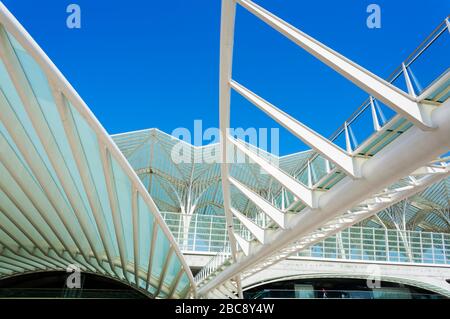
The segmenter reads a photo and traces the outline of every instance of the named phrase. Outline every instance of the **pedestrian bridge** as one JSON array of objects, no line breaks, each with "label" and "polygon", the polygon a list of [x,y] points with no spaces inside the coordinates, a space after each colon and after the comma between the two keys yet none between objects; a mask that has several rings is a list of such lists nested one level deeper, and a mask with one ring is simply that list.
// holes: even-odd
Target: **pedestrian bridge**
[{"label": "pedestrian bridge", "polygon": [[[224,212],[226,217],[231,259],[225,258],[226,252],[219,254],[212,264],[213,272],[209,267],[200,273],[197,282],[200,296],[241,296],[241,281],[345,229],[422,190],[450,174],[447,155],[450,149],[450,112],[448,59],[442,58],[444,65],[425,89],[414,84],[412,73],[415,64],[423,58],[422,54],[442,36],[448,40],[450,30],[448,18],[394,72],[388,81],[384,80],[281,19],[250,0],[225,1],[222,6],[220,83],[219,102],[221,138],[221,170]],[[235,79],[232,73],[236,7],[243,8],[368,94],[368,98],[353,116],[347,121],[332,139],[326,138],[243,85],[245,79]],[[257,150],[236,139],[229,134],[232,91],[240,95],[312,149],[314,154],[308,161],[300,175],[294,176],[287,173],[269,161]],[[276,184],[296,198],[288,209],[280,209],[279,205],[255,191],[250,183],[237,179],[229,162],[230,148],[235,148],[269,175]],[[234,205],[231,193],[232,188],[237,189],[272,222],[263,225]],[[363,113],[370,114],[373,130],[359,143],[354,137],[350,125],[358,123]],[[395,116],[381,126],[374,100],[395,112]],[[317,179],[312,173],[311,167],[314,161],[324,163],[325,168]],[[234,227],[233,218],[237,218],[245,228],[244,233]],[[338,142],[340,136],[345,141],[341,147]],[[407,89],[398,87],[401,80]]]},{"label": "pedestrian bridge", "polygon": [[[450,233],[445,233],[414,231],[402,231],[372,227],[352,226],[292,256],[287,259],[249,277],[241,283],[244,291],[271,282],[310,278],[352,278],[369,279],[378,276],[378,280],[406,284],[425,289],[450,297],[450,285],[447,281],[450,277]],[[183,214],[163,212],[162,216],[169,226],[190,267],[199,271],[194,279],[200,281],[208,276],[208,271],[215,272],[220,271],[231,263],[231,254],[227,237],[224,216],[211,216],[193,215],[191,225],[186,237],[183,231]]]}]

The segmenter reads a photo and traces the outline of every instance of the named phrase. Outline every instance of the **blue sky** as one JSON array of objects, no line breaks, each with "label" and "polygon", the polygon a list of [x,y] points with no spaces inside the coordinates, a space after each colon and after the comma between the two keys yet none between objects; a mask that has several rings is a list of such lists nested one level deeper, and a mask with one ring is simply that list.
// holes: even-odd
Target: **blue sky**
[{"label": "blue sky", "polygon": [[[203,120],[203,127],[216,127],[218,123],[218,84],[220,9],[220,0],[125,1],[111,0],[76,0],[66,1],[40,0],[38,7],[35,1],[2,0],[24,26],[77,90],[110,134],[153,127],[170,133],[177,127],[193,128],[195,118]],[[258,3],[310,35],[380,76],[385,78],[450,12],[450,0],[409,1],[375,0],[310,1],[288,0],[257,0]],[[235,52],[233,75],[238,81],[324,135],[328,136],[357,108],[367,95],[241,8],[237,12]],[[238,96],[232,95],[232,127],[278,127],[275,123]],[[66,8],[71,2],[81,6],[82,28],[77,30],[66,28]],[[381,29],[368,29],[366,8],[371,2],[381,6]],[[304,149],[304,145],[282,129],[280,154],[284,154]]]}]

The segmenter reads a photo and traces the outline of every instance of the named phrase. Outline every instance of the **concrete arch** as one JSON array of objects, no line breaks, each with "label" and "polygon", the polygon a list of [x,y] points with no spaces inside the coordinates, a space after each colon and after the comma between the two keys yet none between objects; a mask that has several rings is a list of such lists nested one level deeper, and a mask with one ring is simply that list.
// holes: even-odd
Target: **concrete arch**
[{"label": "concrete arch", "polygon": [[[342,278],[367,279],[369,275],[367,271],[369,267],[375,265],[370,263],[356,262],[344,261],[346,262],[332,262],[324,260],[308,260],[292,259],[281,262],[276,266],[269,269],[265,270],[254,276],[250,277],[243,281],[243,290],[246,290],[274,282],[288,281],[297,279]],[[428,290],[450,298],[450,284],[445,281],[450,278],[450,267],[446,265],[431,267],[430,266],[393,264],[376,264],[380,271],[380,280],[383,281],[409,285],[415,287]]]}]

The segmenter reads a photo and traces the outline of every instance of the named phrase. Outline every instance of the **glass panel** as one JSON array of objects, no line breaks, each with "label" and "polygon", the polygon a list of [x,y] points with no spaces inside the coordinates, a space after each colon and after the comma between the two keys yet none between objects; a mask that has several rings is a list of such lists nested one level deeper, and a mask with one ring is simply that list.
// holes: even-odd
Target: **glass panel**
[{"label": "glass panel", "polygon": [[143,199],[139,195],[138,199],[139,221],[139,251],[140,257],[139,259],[140,265],[145,273],[147,273],[151,244],[153,236],[153,227],[154,219]]},{"label": "glass panel", "polygon": [[162,269],[168,253],[170,248],[169,242],[162,231],[158,225],[157,232],[156,241],[154,245],[153,259],[152,270],[152,276],[159,281]]}]

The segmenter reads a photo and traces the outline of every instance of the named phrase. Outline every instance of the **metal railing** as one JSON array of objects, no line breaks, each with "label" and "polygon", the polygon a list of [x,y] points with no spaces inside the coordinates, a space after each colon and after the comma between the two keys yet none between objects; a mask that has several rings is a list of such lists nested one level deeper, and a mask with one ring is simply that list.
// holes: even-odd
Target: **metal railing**
[{"label": "metal railing", "polygon": [[[425,90],[422,88],[429,85],[440,76],[448,71],[448,56],[443,52],[438,53],[442,55],[441,59],[444,64],[437,67],[433,67],[435,74],[430,75],[422,74],[418,75],[413,73],[412,68],[414,65],[431,63],[427,53],[431,52],[433,53],[437,50],[445,50],[443,42],[448,41],[449,33],[448,27],[445,19],[435,29],[388,77],[387,81],[395,86],[411,95],[417,96]],[[341,134],[345,134],[345,130],[361,117],[364,112],[369,112],[373,114],[371,99],[378,104],[377,100],[369,96],[362,104],[331,136],[331,140],[336,140]],[[381,111],[381,114],[374,114],[379,116],[374,118],[372,123],[375,124],[376,121],[381,122],[380,124],[385,124],[389,118],[383,117],[383,113],[379,106],[376,111]],[[418,79],[427,77],[429,79],[418,84]],[[408,88],[407,82],[411,82],[413,88]],[[383,111],[389,108],[383,103]],[[430,72],[430,68],[426,68],[425,72]]]},{"label": "metal railing", "polygon": [[198,284],[205,281],[211,274],[213,274],[226,265],[231,259],[231,250],[229,245],[226,245],[223,250],[217,253],[199,272],[194,278],[195,283]]},{"label": "metal railing", "polygon": [[172,232],[181,250],[185,252],[201,252],[214,253],[222,251],[228,242],[226,230],[226,222],[224,216],[212,215],[206,215],[194,214],[190,216],[184,214],[167,212],[161,212],[162,216]]},{"label": "metal railing", "polygon": [[393,229],[387,229],[352,226],[331,237],[327,238],[321,242],[310,247],[298,253],[297,256],[325,259],[337,259],[371,261],[383,262],[406,263],[431,264],[450,264],[450,234],[446,233],[435,233],[416,231],[400,231]]},{"label": "metal railing", "polygon": [[[437,233],[418,231],[400,231],[393,229],[374,228],[368,227],[352,226],[298,253],[298,257],[371,261],[405,263],[436,264],[450,264],[450,233]],[[192,215],[189,219],[183,218],[183,214],[164,212],[162,214],[180,247],[184,253],[208,253],[215,256],[216,260],[211,265],[210,272],[216,265],[218,260],[226,260],[230,252],[227,239],[225,217],[216,215]],[[189,221],[189,225],[184,226],[182,221]],[[184,229],[188,229],[188,233],[183,233]]]},{"label": "metal railing", "polygon": [[[447,23],[448,17],[393,71],[386,81],[403,91],[414,97],[419,96],[434,82],[445,74],[449,73],[446,45],[448,46],[450,31]],[[379,100],[369,96],[341,126],[331,135],[330,140],[343,149],[350,153],[365,155],[374,155],[370,152],[361,152],[361,147],[365,142],[370,141],[373,136],[389,129],[395,124],[396,120],[400,120],[400,116]],[[319,154],[314,152],[306,163],[295,175],[302,183],[311,187],[315,185],[322,179],[331,173],[335,168],[333,164]],[[313,165],[319,161],[327,164],[320,166],[328,169],[317,170],[317,165]],[[404,124],[400,129],[410,128]],[[376,147],[370,151],[379,151]],[[432,60],[433,68],[429,67]],[[444,63],[436,63],[440,60]]]}]

